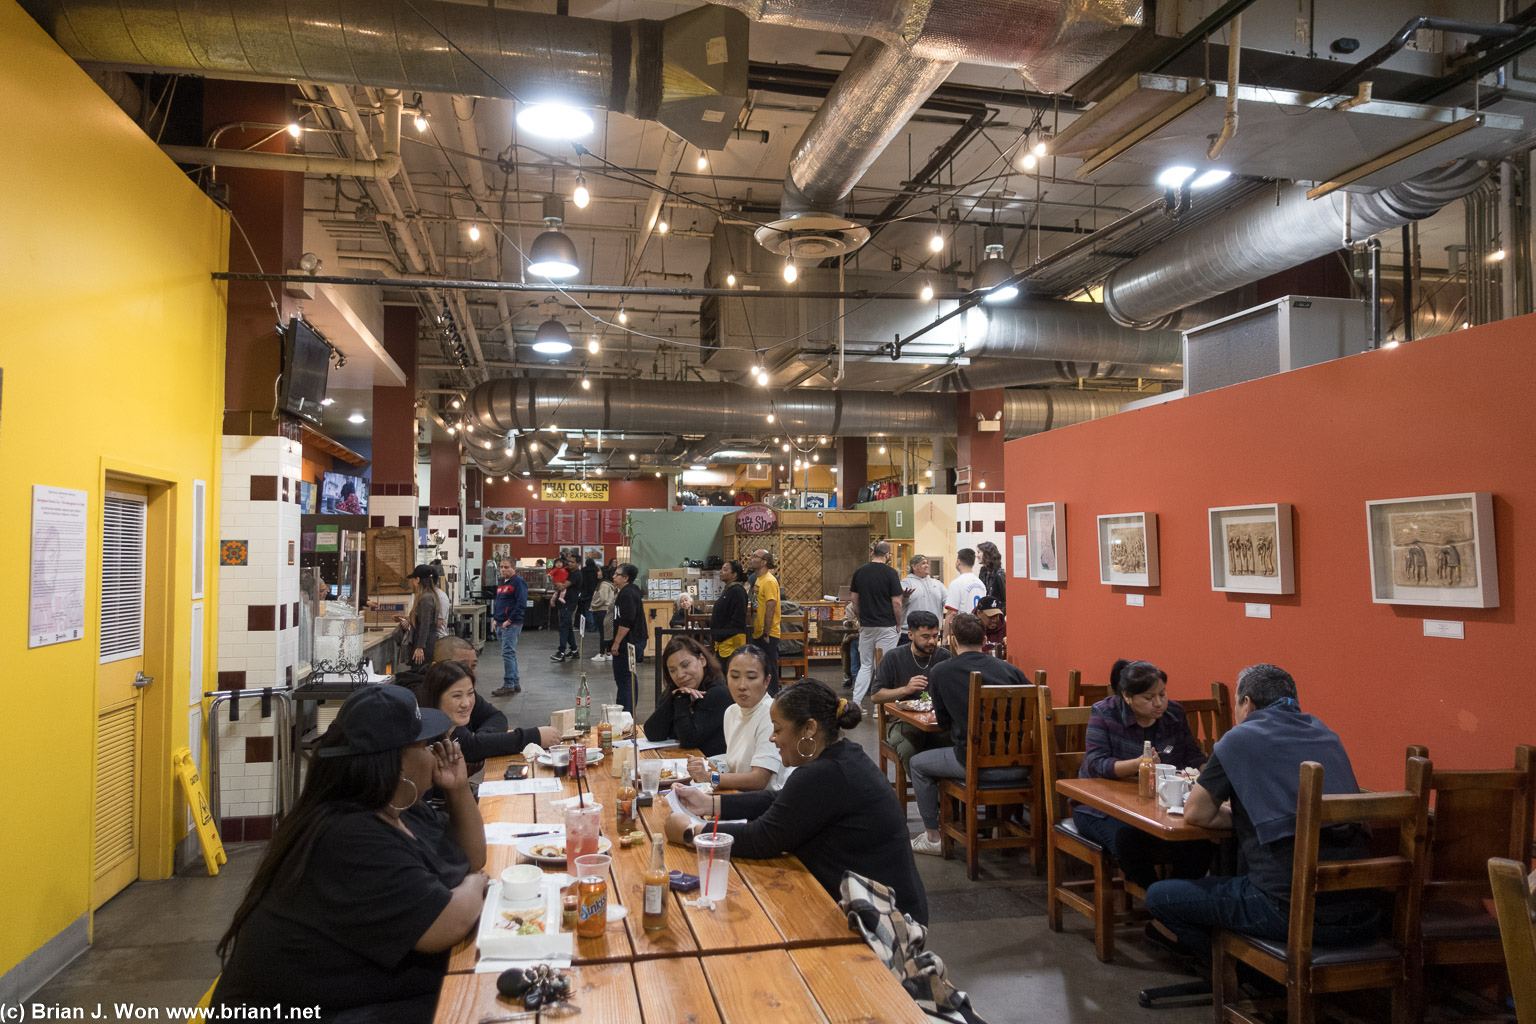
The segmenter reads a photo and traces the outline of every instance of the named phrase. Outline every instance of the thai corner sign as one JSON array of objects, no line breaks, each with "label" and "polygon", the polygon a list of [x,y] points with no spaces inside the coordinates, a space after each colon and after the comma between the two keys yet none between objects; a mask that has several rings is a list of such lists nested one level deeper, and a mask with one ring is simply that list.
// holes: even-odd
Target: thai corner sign
[{"label": "thai corner sign", "polygon": [[553,480],[541,482],[541,497],[547,501],[590,502],[605,503],[609,501],[609,481]]},{"label": "thai corner sign", "polygon": [[738,530],[750,534],[758,534],[770,532],[776,524],[776,514],[773,509],[764,504],[753,504],[741,508],[736,514],[736,525]]}]

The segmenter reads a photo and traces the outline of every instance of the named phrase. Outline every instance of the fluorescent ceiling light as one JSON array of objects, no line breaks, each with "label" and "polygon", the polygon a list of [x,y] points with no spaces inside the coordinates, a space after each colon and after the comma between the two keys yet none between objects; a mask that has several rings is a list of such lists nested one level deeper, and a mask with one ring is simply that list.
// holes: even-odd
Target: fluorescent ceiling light
[{"label": "fluorescent ceiling light", "polygon": [[516,115],[517,124],[523,129],[534,134],[549,138],[566,139],[585,137],[594,130],[594,122],[591,116],[582,110],[560,104],[533,104],[522,107]]},{"label": "fluorescent ceiling light", "polygon": [[1222,169],[1211,169],[1199,175],[1192,183],[1192,189],[1202,189],[1222,182],[1231,177],[1231,171]]},{"label": "fluorescent ceiling light", "polygon": [[1166,188],[1177,188],[1195,174],[1195,169],[1187,166],[1175,166],[1164,169],[1157,177],[1157,183]]}]

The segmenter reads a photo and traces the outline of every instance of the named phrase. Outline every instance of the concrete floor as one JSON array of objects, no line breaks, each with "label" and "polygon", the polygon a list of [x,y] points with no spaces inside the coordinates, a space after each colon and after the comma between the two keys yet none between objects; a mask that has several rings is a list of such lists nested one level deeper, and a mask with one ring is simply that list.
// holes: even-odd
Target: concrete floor
[{"label": "concrete floor", "polygon": [[[1158,951],[1149,947],[1136,929],[1121,931],[1116,964],[1104,965],[1095,958],[1087,918],[1068,912],[1062,934],[1050,933],[1044,918],[1044,881],[1015,857],[983,853],[980,880],[968,882],[962,861],[919,856],[919,869],[927,887],[932,920],[928,945],[946,961],[953,983],[970,994],[976,1012],[992,1024],[1018,1024],[1025,1021],[1121,1022],[1148,1013],[1135,1004],[1139,988],[1189,980]],[[199,863],[191,872],[167,881],[135,883],[96,913],[93,946],[33,998],[54,1004],[89,1007],[134,1001],[142,1005],[190,1005],[198,999],[220,969],[214,948],[253,873],[265,844],[247,843],[228,847],[229,860],[218,877],[207,877]],[[581,670],[586,670],[595,705],[612,699],[611,664],[587,661],[551,664],[555,633],[543,630],[523,634],[519,652],[523,694],[497,700],[513,725],[547,723],[551,711],[571,706]],[[494,641],[483,650],[478,675],[482,694],[500,685],[502,666]],[[1157,1024],[1210,1021],[1208,1004],[1156,1009]],[[642,667],[638,714],[643,719],[653,705],[650,659]],[[873,722],[866,721],[851,737],[872,755],[875,748]],[[909,805],[914,831],[918,828],[915,805]],[[823,682],[838,683],[832,674],[822,674]]]}]

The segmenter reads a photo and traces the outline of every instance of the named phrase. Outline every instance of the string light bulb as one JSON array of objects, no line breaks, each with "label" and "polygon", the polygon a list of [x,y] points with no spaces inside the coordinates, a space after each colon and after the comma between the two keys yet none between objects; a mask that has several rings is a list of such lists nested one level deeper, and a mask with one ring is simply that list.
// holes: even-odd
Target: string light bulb
[{"label": "string light bulb", "polygon": [[658,233],[665,235],[669,231],[670,225],[664,215],[658,219],[656,226]]},{"label": "string light bulb", "polygon": [[769,424],[773,424],[776,418],[774,413],[770,411],[767,415],[766,419]]},{"label": "string light bulb", "polygon": [[787,258],[783,270],[783,277],[786,282],[791,284],[795,283],[798,277],[798,271],[794,263],[792,258]]},{"label": "string light bulb", "polygon": [[287,125],[287,131],[293,139],[299,139],[302,134],[302,129],[300,125],[296,123],[291,123]]},{"label": "string light bulb", "polygon": [[618,313],[618,321],[620,325],[626,324],[628,319],[626,310],[621,307]]},{"label": "string light bulb", "polygon": [[812,463],[819,463],[819,453],[813,453],[812,458]]},{"label": "string light bulb", "polygon": [[760,370],[756,377],[756,380],[759,385],[765,387],[769,384],[770,380],[769,373],[765,370]]},{"label": "string light bulb", "polygon": [[587,347],[590,354],[598,354],[600,351],[600,343],[597,337],[595,336],[589,340]]},{"label": "string light bulb", "polygon": [[930,282],[925,282],[920,293],[921,300],[925,302],[933,300],[934,290]]},{"label": "string light bulb", "polygon": [[1047,153],[1048,148],[1046,140],[1044,136],[1039,136],[1031,149],[1033,153],[1037,158],[1043,158]]},{"label": "string light bulb", "polygon": [[979,490],[986,490],[986,481],[984,477],[979,481]]},{"label": "string light bulb", "polygon": [[468,230],[468,234],[471,241],[479,241],[481,233],[478,224],[472,223]]},{"label": "string light bulb", "polygon": [[930,250],[936,253],[942,251],[944,247],[944,239],[941,231],[936,229],[929,242],[929,246]]},{"label": "string light bulb", "polygon": [[1038,163],[1038,158],[1031,152],[1026,152],[1021,159],[1020,163],[1024,170],[1031,170],[1035,169]]},{"label": "string light bulb", "polygon": [[635,453],[629,453],[629,461],[633,462],[637,460],[637,457]]},{"label": "string light bulb", "polygon": [[584,209],[589,205],[591,197],[590,192],[585,181],[584,175],[579,173],[576,182],[572,197],[573,204],[579,209]]},{"label": "string light bulb", "polygon": [[883,455],[886,454],[887,449],[885,445],[881,444],[878,449],[878,453]]},{"label": "string light bulb", "polygon": [[503,475],[503,482],[505,483],[510,482],[510,475]]},{"label": "string light bulb", "polygon": [[456,410],[461,408],[462,403],[460,398],[456,397],[450,403],[452,408]]},{"label": "string light bulb", "polygon": [[428,126],[428,116],[425,111],[418,111],[414,116],[414,126],[418,133],[425,133]]},{"label": "string light bulb", "polygon": [[701,150],[696,161],[696,168],[701,171],[707,169],[708,161],[706,154]]},{"label": "string light bulb", "polygon": [[726,283],[728,287],[734,287],[736,283],[736,275],[733,273],[728,273],[726,279]]},{"label": "string light bulb", "polygon": [[585,390],[590,390],[591,386],[591,382],[589,378],[583,377],[581,380],[581,387]]}]

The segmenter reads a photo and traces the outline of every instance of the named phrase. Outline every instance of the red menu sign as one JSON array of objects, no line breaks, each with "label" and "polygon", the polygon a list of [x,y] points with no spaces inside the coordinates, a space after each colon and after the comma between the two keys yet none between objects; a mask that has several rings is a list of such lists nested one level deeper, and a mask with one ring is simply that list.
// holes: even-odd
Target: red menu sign
[{"label": "red menu sign", "polygon": [[773,529],[776,523],[776,514],[772,508],[763,504],[753,504],[741,508],[736,514],[736,525],[738,530],[750,534],[759,534],[768,532]]},{"label": "red menu sign", "polygon": [[531,545],[546,545],[550,543],[549,509],[530,509],[527,514],[526,521],[527,542]]},{"label": "red menu sign", "polygon": [[593,509],[577,509],[577,516],[579,540],[581,544],[597,544],[600,540],[600,527],[599,510]]},{"label": "red menu sign", "polygon": [[572,545],[577,543],[576,510],[572,509],[554,509],[553,513],[554,519],[554,540],[557,545]]},{"label": "red menu sign", "polygon": [[621,509],[605,509],[600,511],[601,533],[601,543],[605,545],[623,545],[623,528],[625,511]]}]

